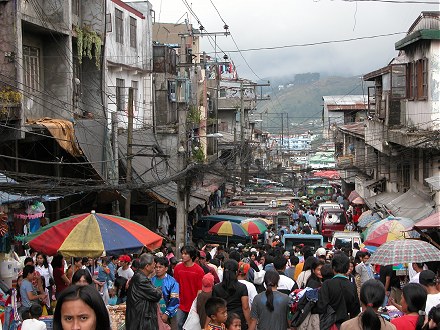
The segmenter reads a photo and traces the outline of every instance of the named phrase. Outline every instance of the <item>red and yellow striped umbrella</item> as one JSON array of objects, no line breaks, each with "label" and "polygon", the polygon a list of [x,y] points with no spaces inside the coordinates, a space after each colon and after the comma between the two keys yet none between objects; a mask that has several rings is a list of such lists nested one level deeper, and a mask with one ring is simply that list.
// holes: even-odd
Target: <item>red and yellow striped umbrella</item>
[{"label": "red and yellow striped umbrella", "polygon": [[33,234],[26,237],[26,240],[33,249],[48,255],[53,255],[59,252],[68,257],[76,257],[83,256],[96,257],[101,255],[105,250],[108,255],[113,254],[119,254],[139,252],[144,246],[152,250],[161,246],[163,238],[140,224],[125,218],[93,212],[90,213],[80,214],[56,221],[42,228]]},{"label": "red and yellow striped umbrella", "polygon": [[212,227],[209,231],[210,234],[213,234],[221,236],[235,236],[233,235],[244,237],[249,236],[249,234],[246,229],[243,228],[240,224],[229,221],[220,221]]}]

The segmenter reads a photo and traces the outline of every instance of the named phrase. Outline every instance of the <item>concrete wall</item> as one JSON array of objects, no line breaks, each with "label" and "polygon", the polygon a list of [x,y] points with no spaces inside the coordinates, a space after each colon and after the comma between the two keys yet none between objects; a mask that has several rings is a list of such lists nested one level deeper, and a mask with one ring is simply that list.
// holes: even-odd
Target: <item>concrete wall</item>
[{"label": "concrete wall", "polygon": [[440,100],[439,102],[440,94],[440,41],[436,40],[432,40],[429,44],[425,43],[417,44],[414,46],[409,46],[407,50],[405,50],[406,60],[409,63],[424,58],[428,59],[428,100],[402,100],[402,106],[406,111],[405,121],[407,126],[414,126],[419,129],[428,130],[440,129]]},{"label": "concrete wall", "polygon": [[[135,95],[134,122],[134,128],[140,128],[152,124],[152,78],[151,74],[153,53],[152,52],[151,29],[152,25],[151,8],[151,4],[147,1],[138,4],[130,3],[134,10],[130,10],[119,5],[119,4],[109,0],[107,3],[107,13],[111,13],[111,32],[108,31],[106,35],[106,42],[105,53],[107,73],[105,84],[108,98],[108,113],[113,112],[117,110],[116,101],[116,79],[123,79],[126,87],[124,91],[125,99],[125,111],[121,111],[118,115],[119,127],[126,128],[128,122],[127,117],[128,87],[132,87],[132,81],[138,82],[138,89],[134,91]],[[117,8],[123,12],[123,44],[116,42],[115,21],[115,9]],[[137,26],[136,39],[137,43],[136,48],[130,47],[130,17],[137,19],[136,28]],[[142,10],[142,18],[138,12]]]}]

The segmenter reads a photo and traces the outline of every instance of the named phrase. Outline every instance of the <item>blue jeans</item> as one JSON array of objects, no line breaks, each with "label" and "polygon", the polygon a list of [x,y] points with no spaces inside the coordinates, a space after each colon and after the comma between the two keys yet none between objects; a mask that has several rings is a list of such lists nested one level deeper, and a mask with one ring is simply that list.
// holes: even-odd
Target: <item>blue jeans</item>
[{"label": "blue jeans", "polygon": [[177,309],[176,317],[177,321],[177,328],[178,330],[182,330],[183,328],[183,326],[187,318],[189,313],[183,311],[179,309]]}]

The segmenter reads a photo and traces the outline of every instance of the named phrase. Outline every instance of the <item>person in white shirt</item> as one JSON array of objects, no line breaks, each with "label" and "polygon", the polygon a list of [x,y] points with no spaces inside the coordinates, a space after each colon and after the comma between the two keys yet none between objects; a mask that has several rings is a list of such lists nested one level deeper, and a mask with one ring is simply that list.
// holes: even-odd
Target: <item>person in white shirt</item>
[{"label": "person in white shirt", "polygon": [[250,264],[243,262],[239,262],[239,265],[237,277],[238,281],[246,285],[248,293],[249,303],[250,308],[251,308],[254,297],[258,294],[254,284],[250,282],[247,280],[248,276],[248,272],[250,268]]},{"label": "person in white shirt", "polygon": [[28,311],[30,318],[23,321],[21,328],[23,330],[47,330],[47,327],[45,322],[38,320],[39,316],[40,318],[42,314],[42,307],[38,304],[33,304]]},{"label": "person in white shirt", "polygon": [[416,272],[410,279],[409,283],[419,283],[419,278],[420,274],[424,269],[423,267],[423,263],[412,263],[411,266],[414,272]]},{"label": "person in white shirt", "polygon": [[293,290],[298,288],[298,286],[294,280],[284,274],[284,272],[286,268],[287,261],[283,256],[279,256],[274,259],[273,264],[275,270],[279,273],[280,277],[278,284],[277,290],[281,292],[286,294],[290,294]]},{"label": "person in white shirt", "polygon": [[119,257],[120,264],[121,266],[117,271],[118,276],[126,278],[128,280],[129,280],[133,277],[134,273],[132,269],[130,268],[130,264],[131,260],[130,256],[126,255],[123,255]]},{"label": "person in white shirt", "polygon": [[431,308],[440,304],[440,291],[436,289],[437,280],[436,275],[433,271],[429,270],[423,270],[419,276],[419,282],[427,291],[427,297],[425,311],[426,315],[430,312]]}]

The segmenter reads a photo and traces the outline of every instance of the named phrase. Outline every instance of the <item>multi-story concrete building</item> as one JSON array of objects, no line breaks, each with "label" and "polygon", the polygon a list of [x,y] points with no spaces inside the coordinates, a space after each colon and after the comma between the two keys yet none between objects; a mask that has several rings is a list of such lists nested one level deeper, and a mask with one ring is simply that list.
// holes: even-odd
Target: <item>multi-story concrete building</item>
[{"label": "multi-story concrete building", "polygon": [[440,106],[439,96],[440,72],[439,56],[440,52],[439,12],[422,12],[409,29],[406,37],[396,42],[395,47],[400,53],[387,66],[364,75],[364,80],[374,82],[374,86],[369,89],[368,106],[368,120],[356,127],[343,127],[339,129],[344,141],[341,157],[351,157],[352,167],[346,169],[345,177],[355,177],[354,187],[366,200],[371,207],[378,207],[390,210],[392,214],[417,220],[433,212],[434,206],[439,207],[439,192],[436,187],[429,184],[435,178],[440,176],[438,164],[440,160],[439,132],[440,124],[439,120]]}]

